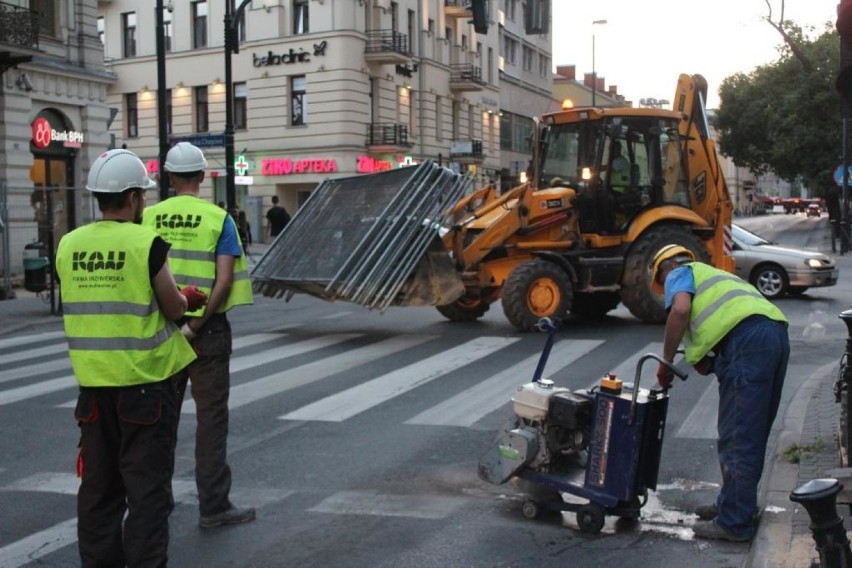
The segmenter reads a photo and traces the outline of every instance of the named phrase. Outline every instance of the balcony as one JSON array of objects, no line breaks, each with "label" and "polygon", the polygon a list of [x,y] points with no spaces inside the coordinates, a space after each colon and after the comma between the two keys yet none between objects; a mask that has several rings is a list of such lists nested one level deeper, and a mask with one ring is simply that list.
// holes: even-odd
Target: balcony
[{"label": "balcony", "polygon": [[408,139],[407,125],[395,123],[373,123],[368,125],[367,141],[366,145],[370,151],[385,153],[404,152],[409,150],[413,145]]},{"label": "balcony", "polygon": [[450,155],[450,160],[464,164],[477,163],[481,163],[484,158],[482,144],[482,140],[472,139],[467,139],[463,140],[455,140],[451,142]]},{"label": "balcony", "polygon": [[450,90],[458,92],[463,91],[480,91],[485,83],[482,78],[482,72],[481,68],[470,64],[450,64],[451,73],[449,86]]},{"label": "balcony", "polygon": [[408,63],[411,59],[411,53],[407,35],[393,30],[374,30],[368,32],[365,53],[365,58],[367,62],[381,64],[403,64]]},{"label": "balcony", "polygon": [[39,16],[37,11],[6,3],[0,1],[0,73],[19,64],[30,61],[33,55],[38,54],[39,42]]},{"label": "balcony", "polygon": [[448,18],[472,18],[471,4],[471,0],[444,0],[445,11],[445,16]]}]

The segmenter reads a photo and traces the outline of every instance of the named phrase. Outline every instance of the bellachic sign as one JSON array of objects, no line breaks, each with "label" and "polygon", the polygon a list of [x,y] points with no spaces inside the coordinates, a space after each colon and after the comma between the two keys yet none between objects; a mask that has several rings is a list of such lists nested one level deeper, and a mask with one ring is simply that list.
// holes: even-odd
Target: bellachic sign
[{"label": "bellachic sign", "polygon": [[273,53],[270,49],[266,55],[259,55],[253,52],[253,67],[258,67],[290,64],[307,62],[311,61],[311,57],[325,56],[325,52],[327,45],[327,41],[323,41],[318,44],[313,44],[313,52],[307,51],[301,47],[297,50],[291,48],[286,52],[279,54]]}]

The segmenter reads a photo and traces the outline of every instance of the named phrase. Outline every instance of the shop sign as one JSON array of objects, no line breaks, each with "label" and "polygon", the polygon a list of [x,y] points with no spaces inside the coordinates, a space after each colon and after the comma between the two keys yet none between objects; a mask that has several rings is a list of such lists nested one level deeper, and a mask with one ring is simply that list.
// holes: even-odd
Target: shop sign
[{"label": "shop sign", "polygon": [[149,160],[145,163],[147,172],[149,175],[155,175],[159,174],[159,164],[158,160],[152,160]]},{"label": "shop sign", "polygon": [[357,156],[356,173],[375,173],[390,170],[396,168],[405,167],[419,164],[421,161],[410,156],[395,156],[393,160],[385,160],[364,155]]},{"label": "shop sign", "polygon": [[58,142],[62,142],[63,147],[81,148],[84,141],[84,134],[81,132],[69,130],[62,131],[54,129],[46,118],[42,117],[37,117],[32,124],[32,140],[36,148],[41,149],[46,149],[51,143]]},{"label": "shop sign", "polygon": [[338,171],[338,166],[336,160],[332,159],[314,159],[269,158],[261,160],[261,175],[271,176],[278,175],[306,174],[311,173],[333,173]]},{"label": "shop sign", "polygon": [[253,52],[253,66],[256,68],[267,66],[287,65],[289,64],[310,62],[312,57],[325,56],[325,52],[327,45],[327,41],[323,41],[313,45],[313,52],[308,51],[300,47],[298,51],[292,48],[283,53],[277,54],[270,49],[266,55],[259,55]]}]

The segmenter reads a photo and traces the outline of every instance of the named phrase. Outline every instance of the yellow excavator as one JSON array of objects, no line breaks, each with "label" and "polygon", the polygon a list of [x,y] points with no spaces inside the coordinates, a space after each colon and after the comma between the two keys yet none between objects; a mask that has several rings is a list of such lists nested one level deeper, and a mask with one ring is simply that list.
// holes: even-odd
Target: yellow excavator
[{"label": "yellow excavator", "polygon": [[[256,290],[271,296],[304,292],[331,300],[343,299],[371,307],[432,304],[451,321],[475,321],[500,299],[506,318],[519,330],[532,330],[542,317],[562,318],[570,313],[582,318],[599,318],[623,302],[632,314],[644,322],[662,322],[664,317],[662,297],[651,288],[650,260],[661,247],[674,243],[690,248],[698,259],[733,272],[731,229],[732,204],[711,136],[705,105],[707,84],[701,75],[680,75],[672,109],[571,107],[539,117],[532,134],[532,156],[525,183],[499,195],[493,186],[470,193],[470,181],[427,162],[402,175],[401,171],[325,181],[303,206],[252,272]],[[305,247],[319,247],[328,265],[324,272],[293,265],[306,255]]]}]

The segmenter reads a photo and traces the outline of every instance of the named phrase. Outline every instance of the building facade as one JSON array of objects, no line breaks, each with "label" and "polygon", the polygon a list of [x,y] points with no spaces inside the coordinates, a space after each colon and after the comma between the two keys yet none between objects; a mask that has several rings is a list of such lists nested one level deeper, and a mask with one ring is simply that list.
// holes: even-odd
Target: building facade
[{"label": "building facade", "polygon": [[[474,32],[470,3],[460,0],[255,0],[247,4],[236,28],[240,38],[239,52],[232,56],[235,141],[236,205],[247,212],[255,240],[262,236],[263,216],[274,194],[292,214],[322,179],[374,172],[431,159],[476,176],[478,186],[498,180],[505,159],[501,155],[501,110],[510,108],[539,115],[549,99],[549,35],[535,38],[536,53],[545,58],[548,73],[522,71],[520,92],[537,94],[532,104],[520,94],[503,95],[504,62],[499,45],[506,27],[495,24],[502,12],[494,0],[489,3],[492,24],[485,35]],[[226,201],[224,132],[225,128],[224,37],[225,2],[166,2],[166,127],[171,141],[188,140],[204,148],[210,167],[202,192],[216,202]],[[159,151],[157,101],[156,13],[152,2],[142,0],[98,1],[98,23],[107,65],[118,79],[109,89],[108,106],[118,110],[110,130],[116,147],[125,147],[139,154],[156,176]]]},{"label": "building facade", "polygon": [[107,88],[114,82],[114,76],[105,70],[103,49],[96,30],[97,0],[3,0],[0,4],[0,121],[0,179],[6,226],[2,232],[2,266],[4,275],[19,273],[24,245],[36,240],[54,246],[67,231],[92,218],[94,214],[89,197],[72,189],[83,187],[91,163],[108,145],[109,110],[106,101]]}]

